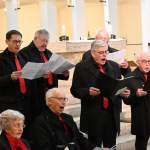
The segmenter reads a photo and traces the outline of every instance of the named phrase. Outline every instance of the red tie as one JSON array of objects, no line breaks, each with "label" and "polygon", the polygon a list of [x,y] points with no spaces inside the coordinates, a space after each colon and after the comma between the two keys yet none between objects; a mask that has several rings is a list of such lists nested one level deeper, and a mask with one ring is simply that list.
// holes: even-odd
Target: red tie
[{"label": "red tie", "polygon": [[58,116],[61,123],[62,123],[65,130],[65,134],[68,134],[69,133],[68,128],[65,122],[63,117],[62,116]]},{"label": "red tie", "polygon": [[[19,78],[20,92],[23,94],[25,94],[27,90],[26,88],[26,84],[24,79],[20,77]],[[15,62],[17,70],[18,71],[22,71],[20,70],[22,69],[19,61],[16,55],[15,57]]]},{"label": "red tie", "polygon": [[145,72],[144,76],[144,80],[147,81],[147,74]]},{"label": "red tie", "polygon": [[[51,72],[48,74],[48,84],[52,85],[53,83],[53,76]],[[41,52],[41,57],[44,62],[47,62],[48,60],[49,59],[45,56],[44,52]]]},{"label": "red tie", "polygon": [[[104,96],[103,97],[103,108],[106,109],[108,108],[109,104],[108,98]],[[99,71],[105,74],[105,72],[104,67],[100,65],[99,67]]]}]

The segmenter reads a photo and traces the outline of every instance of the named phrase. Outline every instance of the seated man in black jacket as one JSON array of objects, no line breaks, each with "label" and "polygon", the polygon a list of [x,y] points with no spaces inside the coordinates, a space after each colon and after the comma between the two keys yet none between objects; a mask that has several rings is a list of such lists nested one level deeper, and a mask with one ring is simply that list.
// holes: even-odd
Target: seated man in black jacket
[{"label": "seated man in black jacket", "polygon": [[[61,90],[57,88],[53,88],[53,89],[48,90],[46,94],[46,100],[47,110],[42,113],[41,114],[41,115],[36,118],[33,127],[33,140],[35,145],[34,149],[39,150],[87,150],[91,150],[95,147],[94,146],[90,144],[88,140],[81,134],[76,125],[72,117],[73,116],[67,115],[69,114],[62,113],[64,109],[67,99],[65,95]],[[99,148],[94,148],[97,149]]]}]

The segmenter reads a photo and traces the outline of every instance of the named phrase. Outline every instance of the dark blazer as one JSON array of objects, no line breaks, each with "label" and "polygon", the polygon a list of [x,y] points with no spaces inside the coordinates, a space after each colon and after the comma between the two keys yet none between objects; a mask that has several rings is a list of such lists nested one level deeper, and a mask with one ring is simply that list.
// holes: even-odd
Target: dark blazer
[{"label": "dark blazer", "polygon": [[[63,80],[67,80],[69,77],[70,76],[66,77],[62,74],[53,74],[53,77],[54,81],[52,85],[49,85],[47,81],[47,79],[43,78],[39,78],[31,81],[32,85],[31,92],[32,96],[33,112],[32,111],[33,116],[37,116],[38,115],[44,110],[46,106],[45,105],[45,93],[48,89],[59,86],[58,85],[58,81],[59,79]],[[24,58],[25,62],[29,62],[27,61],[33,62],[42,63],[44,62],[41,57],[39,50],[36,47],[32,41],[28,46],[24,48],[19,52],[22,57]],[[46,49],[44,52],[48,59],[52,56],[52,52],[50,50]]]},{"label": "dark blazer", "polygon": [[[91,51],[89,50],[85,52],[82,57],[82,60],[85,60],[90,59],[91,55]],[[120,68],[122,76],[123,75],[124,76],[131,72],[131,71],[130,67],[126,68],[128,69]],[[109,46],[108,45],[108,49],[109,53],[112,53],[118,51],[118,50]]]},{"label": "dark blazer", "polygon": [[[2,132],[0,136],[0,150],[12,150],[8,141],[7,138],[3,132]],[[30,147],[27,141],[23,139],[21,139],[24,144],[25,144],[28,149],[29,150],[30,150]]]},{"label": "dark blazer", "polygon": [[[91,135],[96,136],[100,134],[103,129],[103,128],[99,127],[102,125],[103,119],[104,110],[102,106],[102,99],[101,95],[95,96],[90,96],[89,93],[89,87],[98,87],[98,80],[100,73],[97,65],[91,57],[91,59],[84,61],[82,61],[76,65],[73,77],[71,92],[72,93],[74,97],[81,99],[81,108],[80,125],[81,131],[82,131]],[[120,106],[121,100],[119,97],[115,97],[112,99],[113,95],[111,95],[107,98],[109,98],[109,105],[110,103],[108,110],[113,117],[115,118],[114,122],[119,133],[120,127]],[[106,74],[118,80],[121,76],[120,69],[117,63],[111,61],[107,61],[105,65]]]},{"label": "dark blazer", "polygon": [[[13,81],[11,78],[11,74],[12,72],[18,70],[16,69],[15,60],[15,55],[7,49],[0,53],[0,112],[1,112],[7,109],[12,109],[17,110],[21,112],[28,118],[30,112],[30,108],[29,87],[29,82],[26,80],[25,79],[27,89],[27,93],[25,94],[20,93],[19,82],[18,80]],[[24,65],[24,61],[20,55],[18,55],[20,62],[22,66]]]},{"label": "dark blazer", "polygon": [[[148,135],[150,135],[150,91],[148,91],[148,95],[146,96],[141,97],[137,97],[135,91],[136,93],[136,88],[135,90],[131,90],[131,95],[128,99],[124,99],[124,103],[131,106],[131,133],[137,135],[143,136]],[[142,88],[144,83],[144,75],[137,67],[132,73],[127,76],[135,76],[137,81],[137,88]],[[148,78],[150,77],[149,75]]]},{"label": "dark blazer", "polygon": [[[73,119],[70,115],[63,113],[61,115],[63,118],[69,132],[69,134],[66,134],[62,123],[58,118],[58,116],[54,114],[51,110],[47,108],[45,112],[41,113],[41,115],[37,117],[34,123],[33,130],[33,135],[34,149],[39,150],[64,150],[65,146],[67,146],[71,149],[68,150],[92,150],[94,146],[90,144],[88,140],[85,138],[83,136],[79,131]],[[74,143],[74,145],[73,144],[71,148],[71,143]],[[73,146],[74,148],[76,147],[78,149],[73,149]]]}]

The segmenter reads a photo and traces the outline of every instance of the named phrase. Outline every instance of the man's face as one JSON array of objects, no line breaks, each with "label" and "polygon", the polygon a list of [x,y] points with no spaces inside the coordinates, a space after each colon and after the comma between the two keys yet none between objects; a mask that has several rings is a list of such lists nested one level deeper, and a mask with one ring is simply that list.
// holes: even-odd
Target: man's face
[{"label": "man's face", "polygon": [[12,53],[17,53],[20,49],[22,43],[22,39],[20,35],[14,34],[10,36],[12,37],[8,40],[9,39],[6,39],[6,43],[8,46],[9,51],[14,52]]},{"label": "man's face", "polygon": [[54,93],[52,97],[50,97],[48,103],[48,107],[56,114],[61,114],[64,110],[67,100],[67,98],[65,97],[66,96],[59,93]]},{"label": "man's face", "polygon": [[42,35],[37,35],[39,36],[35,37],[34,41],[35,45],[38,49],[40,51],[45,51],[45,50],[47,47],[49,38],[48,35],[40,34]]},{"label": "man's face", "polygon": [[99,32],[96,36],[96,40],[102,40],[106,42],[108,45],[109,41],[109,33],[108,35],[107,31],[104,30],[104,31]]},{"label": "man's face", "polygon": [[108,46],[104,46],[106,47],[96,47],[94,51],[91,51],[92,56],[95,61],[98,65],[104,65],[105,64],[107,59],[105,58],[107,58],[108,50]]},{"label": "man's face", "polygon": [[141,71],[145,73],[148,73],[150,70],[150,58],[148,56],[144,56],[144,57],[137,61],[138,66]]}]

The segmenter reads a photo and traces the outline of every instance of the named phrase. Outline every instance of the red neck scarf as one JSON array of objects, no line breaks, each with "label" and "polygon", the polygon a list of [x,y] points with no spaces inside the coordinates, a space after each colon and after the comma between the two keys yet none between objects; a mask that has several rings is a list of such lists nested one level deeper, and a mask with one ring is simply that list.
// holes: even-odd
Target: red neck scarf
[{"label": "red neck scarf", "polygon": [[15,149],[20,148],[20,150],[29,150],[26,146],[21,140],[22,139],[18,139],[12,136],[6,132],[4,132],[5,136],[6,136],[11,148],[11,150],[17,150]]}]

